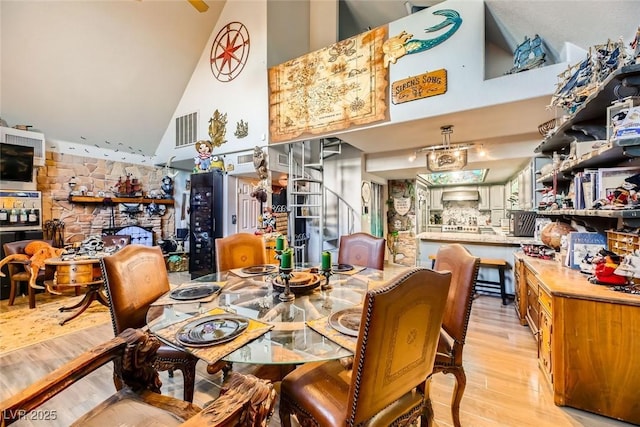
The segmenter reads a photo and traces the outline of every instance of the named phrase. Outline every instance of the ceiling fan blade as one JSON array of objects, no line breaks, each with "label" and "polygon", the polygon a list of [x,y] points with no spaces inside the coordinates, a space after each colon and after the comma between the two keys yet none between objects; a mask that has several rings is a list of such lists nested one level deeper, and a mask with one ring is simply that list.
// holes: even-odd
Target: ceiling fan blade
[{"label": "ceiling fan blade", "polygon": [[204,12],[208,10],[209,6],[202,0],[188,0],[189,3],[196,9],[200,12]]}]

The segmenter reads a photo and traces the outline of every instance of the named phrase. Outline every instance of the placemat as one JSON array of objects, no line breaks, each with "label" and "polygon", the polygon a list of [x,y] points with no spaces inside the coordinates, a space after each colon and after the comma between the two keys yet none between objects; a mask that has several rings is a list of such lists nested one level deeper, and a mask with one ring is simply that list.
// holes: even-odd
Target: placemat
[{"label": "placemat", "polygon": [[326,316],[318,319],[307,321],[307,326],[334,342],[352,352],[355,352],[357,343],[357,337],[348,336],[339,332],[330,326],[328,322],[328,316]]},{"label": "placemat", "polygon": [[231,341],[207,347],[191,347],[179,345],[176,340],[175,336],[179,329],[183,326],[200,318],[212,315],[223,314],[232,314],[237,316],[237,314],[229,312],[221,308],[215,308],[205,313],[156,331],[155,335],[177,347],[185,349],[199,358],[210,364],[218,361],[227,355],[266,333],[273,328],[273,326],[253,319],[246,318],[249,323],[247,329],[236,338]]},{"label": "placemat", "polygon": [[228,270],[232,273],[239,277],[246,278],[259,278],[266,275],[275,273],[279,272],[277,268],[270,273],[258,274],[253,274],[242,272],[243,268],[237,268],[239,269],[234,269]]},{"label": "placemat", "polygon": [[366,269],[368,267],[362,266],[358,266],[354,265],[352,270],[347,271],[343,271],[334,273],[334,274],[347,275],[354,275]]},{"label": "placemat", "polygon": [[185,303],[192,303],[211,302],[218,296],[219,292],[214,293],[211,295],[201,298],[189,300],[180,300],[174,299],[170,297],[170,293],[176,289],[185,287],[196,286],[204,284],[208,284],[217,285],[223,288],[227,281],[223,281],[221,282],[187,282],[175,287],[152,303],[151,306],[164,305],[169,305]]}]

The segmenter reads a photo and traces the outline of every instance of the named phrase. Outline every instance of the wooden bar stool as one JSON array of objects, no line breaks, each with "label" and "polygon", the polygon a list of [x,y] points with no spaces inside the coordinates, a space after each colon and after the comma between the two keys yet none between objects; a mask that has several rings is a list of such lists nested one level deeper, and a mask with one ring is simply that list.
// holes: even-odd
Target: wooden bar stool
[{"label": "wooden bar stool", "polygon": [[[485,291],[489,293],[499,293],[502,300],[503,305],[508,305],[508,297],[506,293],[505,283],[505,270],[509,264],[504,259],[484,258],[480,258],[480,268],[493,268],[498,270],[499,278],[498,282],[484,279],[476,279],[476,291],[478,290]],[[431,254],[428,258],[432,261],[431,268],[433,268],[435,264],[436,255]]]}]

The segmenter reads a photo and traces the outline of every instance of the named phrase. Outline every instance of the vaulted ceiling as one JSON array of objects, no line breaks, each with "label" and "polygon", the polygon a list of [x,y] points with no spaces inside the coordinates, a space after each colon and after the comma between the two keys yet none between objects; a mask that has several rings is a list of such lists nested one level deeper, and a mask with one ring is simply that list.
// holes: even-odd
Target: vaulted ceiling
[{"label": "vaulted ceiling", "polygon": [[[1,0],[0,5],[1,66],[0,101],[0,116],[9,126],[27,125],[46,134],[47,139],[95,145],[118,142],[140,153],[153,154],[167,127],[226,1],[205,0],[210,9],[200,14],[185,0],[167,0],[71,1]],[[569,42],[584,48],[620,36],[630,37],[639,23],[640,3],[636,0],[595,1],[587,0],[563,1],[531,0],[525,1],[487,0],[487,39],[497,47],[510,51],[527,35],[539,33],[543,36],[551,55],[558,56]],[[340,0],[340,36],[344,38],[408,15],[406,0]],[[423,145],[423,135],[438,135],[441,118],[437,121],[428,120],[344,134],[344,140],[357,147],[366,139],[368,151],[385,151],[391,134],[398,150]],[[461,122],[479,125],[456,127],[456,142],[481,138],[483,116],[474,112],[459,118]],[[533,134],[545,113],[541,99],[522,106],[526,114],[537,112],[527,125]],[[410,5],[421,6],[434,4],[439,1],[413,0]],[[502,123],[506,127],[519,126],[518,133],[522,133],[523,123]]]}]

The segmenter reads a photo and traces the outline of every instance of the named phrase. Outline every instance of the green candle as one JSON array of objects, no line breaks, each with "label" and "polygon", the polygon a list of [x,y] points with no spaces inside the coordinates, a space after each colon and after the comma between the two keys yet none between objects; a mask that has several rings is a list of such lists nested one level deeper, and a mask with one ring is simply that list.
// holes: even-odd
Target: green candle
[{"label": "green candle", "polygon": [[281,235],[277,237],[276,241],[276,245],[275,249],[280,251],[284,249],[284,237]]},{"label": "green candle", "polygon": [[280,263],[280,267],[283,268],[291,268],[292,256],[292,254],[290,250],[286,250],[281,254]]},{"label": "green candle", "polygon": [[321,269],[324,270],[329,270],[331,267],[332,262],[331,257],[331,253],[328,251],[324,251],[323,253],[322,251]]}]

